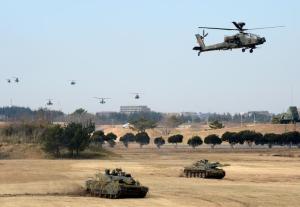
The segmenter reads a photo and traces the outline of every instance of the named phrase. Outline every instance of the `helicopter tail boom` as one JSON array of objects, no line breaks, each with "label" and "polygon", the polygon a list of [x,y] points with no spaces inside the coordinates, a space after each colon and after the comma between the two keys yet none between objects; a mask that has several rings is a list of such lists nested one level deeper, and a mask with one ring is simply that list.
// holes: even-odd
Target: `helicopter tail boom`
[{"label": "helicopter tail boom", "polygon": [[205,45],[203,40],[204,38],[199,34],[197,34],[195,35],[198,43],[200,47],[200,48],[204,49],[205,47]]},{"label": "helicopter tail boom", "polygon": [[197,41],[199,45],[199,46],[194,47],[193,50],[199,51],[198,56],[200,55],[201,51],[203,51],[205,49],[205,45],[203,39],[204,41],[204,37],[199,34],[194,35],[196,36]]}]

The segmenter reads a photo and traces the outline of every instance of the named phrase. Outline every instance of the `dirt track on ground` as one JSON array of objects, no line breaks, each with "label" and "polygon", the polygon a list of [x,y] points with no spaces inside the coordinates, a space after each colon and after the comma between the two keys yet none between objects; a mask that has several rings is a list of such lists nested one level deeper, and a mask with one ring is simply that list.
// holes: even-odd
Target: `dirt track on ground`
[{"label": "dirt track on ground", "polygon": [[[156,206],[283,206],[298,206],[300,199],[300,166],[299,149],[294,149],[290,152],[281,149],[265,150],[250,152],[223,150],[212,151],[207,149],[193,150],[167,148],[160,150],[152,148],[145,149],[133,148],[126,150],[120,147],[113,152],[122,154],[122,158],[114,158],[110,160],[0,160],[0,199],[1,207],[28,207],[43,206],[47,207],[86,206],[141,206],[145,207]],[[85,179],[93,175],[96,171],[116,167],[120,167],[129,172],[143,184],[149,187],[150,191],[145,199],[130,199],[112,200],[81,196]],[[180,171],[184,165],[187,165],[196,160],[205,158],[230,164],[226,169],[226,177],[222,180],[208,180],[179,177]],[[279,153],[292,153],[298,155],[294,157],[285,157],[271,156]]]}]

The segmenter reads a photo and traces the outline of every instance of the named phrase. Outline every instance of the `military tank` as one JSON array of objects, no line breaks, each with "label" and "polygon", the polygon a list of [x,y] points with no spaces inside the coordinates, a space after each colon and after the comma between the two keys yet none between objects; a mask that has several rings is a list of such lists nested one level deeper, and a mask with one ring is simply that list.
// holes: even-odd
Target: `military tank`
[{"label": "military tank", "polygon": [[86,182],[86,191],[92,196],[107,198],[115,199],[120,198],[144,198],[148,191],[148,187],[143,186],[137,181],[129,174],[123,171],[119,168],[118,168],[111,171],[108,169],[105,170],[105,173],[97,173],[94,178],[89,178]]},{"label": "military tank", "polygon": [[195,177],[211,179],[220,179],[224,178],[225,175],[225,171],[224,170],[219,168],[220,167],[226,166],[228,165],[223,165],[218,162],[210,162],[207,160],[200,160],[194,163],[190,166],[185,167],[183,172],[185,177]]}]

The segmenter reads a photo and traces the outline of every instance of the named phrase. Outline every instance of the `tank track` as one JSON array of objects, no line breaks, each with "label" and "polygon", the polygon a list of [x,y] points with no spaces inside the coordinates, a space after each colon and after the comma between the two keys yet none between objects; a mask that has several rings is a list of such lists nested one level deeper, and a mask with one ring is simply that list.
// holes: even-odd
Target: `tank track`
[{"label": "tank track", "polygon": [[214,171],[214,172],[209,171],[193,170],[184,170],[184,173],[185,177],[194,177],[198,178],[215,179],[221,179],[225,177],[225,171],[223,170]]},{"label": "tank track", "polygon": [[144,198],[146,195],[148,191],[148,188],[146,187],[126,187],[122,188],[121,186],[120,192],[119,190],[116,194],[109,194],[102,192],[99,190],[92,190],[92,191],[88,189],[86,191],[93,197],[97,197],[113,199],[126,198]]}]

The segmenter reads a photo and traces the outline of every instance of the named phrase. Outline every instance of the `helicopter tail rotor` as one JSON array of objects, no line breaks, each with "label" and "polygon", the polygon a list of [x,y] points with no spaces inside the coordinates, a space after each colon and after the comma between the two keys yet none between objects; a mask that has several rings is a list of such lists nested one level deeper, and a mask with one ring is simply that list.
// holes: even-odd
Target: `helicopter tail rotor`
[{"label": "helicopter tail rotor", "polygon": [[201,37],[204,41],[204,38],[208,36],[208,34],[207,32],[206,34],[204,29]]}]

